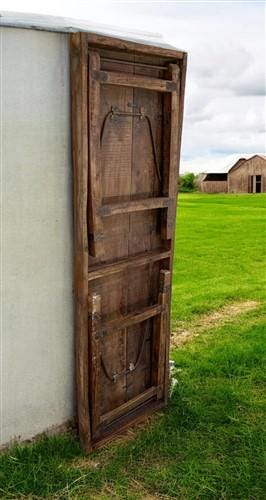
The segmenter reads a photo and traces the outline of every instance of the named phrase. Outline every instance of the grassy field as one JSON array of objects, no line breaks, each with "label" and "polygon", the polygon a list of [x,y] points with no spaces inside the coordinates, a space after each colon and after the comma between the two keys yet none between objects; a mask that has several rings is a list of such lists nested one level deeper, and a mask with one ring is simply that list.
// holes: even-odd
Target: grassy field
[{"label": "grassy field", "polygon": [[176,234],[176,248],[174,266],[173,304],[172,313],[174,325],[178,320],[188,320],[198,314],[217,309],[228,302],[247,299],[262,299],[265,295],[265,287],[266,273],[265,269],[266,223],[265,213],[266,205],[266,195],[220,195],[184,194],[179,196],[179,204]]},{"label": "grassy field", "polygon": [[264,306],[266,281],[265,268],[266,222],[265,215],[266,197],[262,195],[207,195],[187,194],[180,196],[177,224],[172,313],[173,343],[178,346],[180,337],[184,339],[171,355],[175,362],[175,375],[176,382],[168,409],[151,419],[150,425],[143,426],[94,454],[87,457],[83,455],[75,438],[67,435],[53,438],[45,438],[32,445],[14,447],[10,452],[0,457],[0,498],[103,499],[206,499],[265,499],[266,484],[264,455],[265,449],[265,329]]}]

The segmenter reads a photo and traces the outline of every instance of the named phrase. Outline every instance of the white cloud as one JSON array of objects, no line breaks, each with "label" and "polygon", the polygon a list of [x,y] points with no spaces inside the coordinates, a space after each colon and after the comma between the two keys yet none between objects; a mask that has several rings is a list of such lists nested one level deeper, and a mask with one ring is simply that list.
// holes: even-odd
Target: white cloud
[{"label": "white cloud", "polygon": [[187,50],[189,54],[181,169],[186,171],[189,166],[196,171],[200,169],[203,162],[210,161],[215,162],[229,154],[244,151],[251,152],[265,152],[265,57],[265,3],[260,1],[210,2],[155,1],[89,2],[84,0],[66,1],[50,0],[42,1],[24,0],[22,5],[21,0],[1,0],[1,9],[44,13],[90,20],[96,22],[155,32],[161,32],[166,40],[176,46]]}]

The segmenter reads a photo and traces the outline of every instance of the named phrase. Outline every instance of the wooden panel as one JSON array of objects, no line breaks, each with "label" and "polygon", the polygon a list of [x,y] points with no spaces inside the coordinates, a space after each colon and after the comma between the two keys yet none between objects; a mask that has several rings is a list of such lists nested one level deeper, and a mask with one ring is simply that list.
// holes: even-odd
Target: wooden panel
[{"label": "wooden panel", "polygon": [[[165,126],[164,143],[164,164],[163,185],[162,187],[164,196],[167,196],[172,199],[175,199],[177,195],[178,173],[178,138],[179,108],[179,101],[180,98],[179,93],[180,89],[178,85],[176,92],[165,98],[164,109]],[[162,227],[162,236],[166,239],[171,239],[174,230],[176,205],[174,202],[170,208],[163,214]],[[169,65],[168,75],[177,83],[179,80],[179,74],[180,70],[177,65]]]},{"label": "wooden panel", "polygon": [[134,398],[133,398],[129,401],[128,401],[119,407],[101,416],[101,422],[106,423],[108,423],[136,407],[156,395],[157,395],[158,389],[157,387],[151,387],[144,392],[139,394]]},{"label": "wooden panel", "polygon": [[[132,120],[126,117],[122,119],[110,119],[109,112],[112,106],[116,107],[122,111],[127,111],[128,102],[132,101],[133,90],[129,88],[119,88],[103,85],[101,89],[101,100],[98,112],[101,124],[100,131],[100,157],[103,203],[108,203],[114,199],[125,200],[130,196],[131,172],[132,130]],[[122,374],[126,367],[127,348],[125,332],[123,328],[113,328],[110,333],[101,340],[101,360],[100,389],[97,394],[101,413],[105,413],[124,403],[126,396],[126,390],[125,386],[126,376]],[[102,313],[103,321],[113,321],[123,317],[127,310],[126,288],[125,277],[120,273],[115,276],[111,275],[97,283],[90,280],[90,290],[101,290],[102,300]],[[104,234],[104,252],[100,262],[108,262],[112,260],[128,257],[128,242],[130,227],[129,214],[110,214],[108,221],[102,219]],[[114,384],[112,380],[112,373],[122,373]],[[115,63],[112,68],[119,70],[119,64]],[[128,72],[132,71],[131,66],[125,66]],[[96,438],[101,429],[94,433]],[[98,426],[100,421],[97,416]]]},{"label": "wooden panel", "polygon": [[148,252],[143,253],[139,255],[122,259],[116,262],[108,264],[102,264],[89,268],[88,280],[90,281],[121,272],[121,271],[125,271],[132,267],[140,267],[146,264],[166,259],[170,257],[170,250],[159,249],[154,251]]},{"label": "wooden panel", "polygon": [[99,325],[99,335],[103,335],[114,330],[123,329],[133,325],[137,324],[162,313],[163,305],[159,304],[154,305],[146,307],[140,310],[141,311],[136,310],[132,313],[129,314],[124,317],[113,320],[103,324]]},{"label": "wooden panel", "polygon": [[87,76],[88,72],[87,61],[87,37],[77,32],[71,38],[71,75],[72,87],[71,91],[72,103],[72,142],[73,176],[74,222],[74,252],[75,256],[74,265],[75,309],[75,357],[76,389],[77,411],[79,433],[82,444],[86,451],[90,451],[92,447],[91,426],[88,392],[90,382],[88,368],[88,311],[87,307],[88,295],[88,283],[86,278],[88,265],[87,207],[88,163],[88,137],[87,114]]},{"label": "wooden panel", "polygon": [[154,385],[159,387],[158,394],[159,400],[163,395],[163,389],[165,373],[168,371],[168,360],[166,357],[166,352],[167,338],[169,334],[169,314],[170,296],[171,274],[169,270],[160,270],[160,280],[159,303],[161,305],[162,309],[160,316],[156,320],[155,330],[153,338],[153,374],[152,381]]},{"label": "wooden panel", "polygon": [[131,88],[140,88],[158,91],[159,92],[174,92],[178,89],[175,81],[168,80],[164,80],[157,78],[136,75],[132,75],[125,73],[112,72],[102,71],[93,71],[93,78],[98,81],[105,84],[123,86],[127,86]]},{"label": "wooden panel", "polygon": [[117,38],[113,38],[109,36],[105,36],[99,35],[92,33],[87,34],[89,46],[108,48],[126,53],[140,54],[144,54],[147,56],[151,55],[167,57],[177,59],[184,59],[184,52],[173,49],[166,48],[128,41]]},{"label": "wooden panel", "polygon": [[93,256],[102,257],[103,253],[103,237],[104,237],[102,221],[97,212],[98,207],[102,205],[102,184],[100,164],[100,150],[99,117],[98,112],[100,104],[100,87],[98,82],[93,77],[93,72],[100,68],[100,58],[98,53],[94,51],[88,51],[89,60],[88,79],[88,116],[89,124],[88,145],[89,160],[88,179],[89,194],[88,195],[88,219],[89,225],[88,229],[89,247],[90,252]]},{"label": "wooden panel", "polygon": [[119,203],[115,203],[108,205],[103,205],[97,210],[97,214],[103,217],[120,214],[121,213],[126,213],[135,212],[154,209],[167,207],[172,204],[172,200],[168,198],[163,198],[158,197],[154,198],[149,198],[145,199]]},{"label": "wooden panel", "polygon": [[[160,234],[160,210],[154,208],[160,208],[167,207],[172,200],[163,199],[159,206],[161,191],[162,129],[162,107],[163,101],[161,92],[156,92],[142,88],[134,88],[134,102],[136,109],[144,109],[146,114],[149,118],[149,122],[134,117],[132,164],[132,190],[137,198],[149,197],[158,202],[154,206],[152,211],[133,213],[131,217],[131,229],[130,252],[137,252],[150,251],[163,245]],[[137,328],[128,331],[128,361],[138,358],[140,348],[143,346],[143,352],[136,371],[127,375],[127,396],[129,400],[148,388],[151,384],[152,362],[152,341],[154,326],[154,321],[148,321]],[[158,303],[159,267],[151,264],[147,266],[145,274],[139,274],[131,279],[130,300],[136,303],[136,296],[143,304]],[[154,68],[134,66],[134,72],[138,71],[139,75],[145,74],[149,78],[160,78],[160,71]],[[155,148],[155,155],[153,149],[153,144]],[[157,170],[156,159],[158,164]]]},{"label": "wooden panel", "polygon": [[105,203],[110,199],[119,197],[126,199],[130,193],[131,150],[132,146],[132,120],[128,117],[124,117],[122,121],[116,117],[108,117],[111,106],[115,107],[123,111],[127,111],[127,103],[132,100],[133,92],[130,88],[125,88],[121,89],[108,86],[101,86],[101,93],[101,153],[102,184],[103,194],[103,199]]},{"label": "wooden panel", "polygon": [[93,409],[92,430],[93,434],[95,434],[97,430],[97,426],[100,419],[100,402],[98,397],[98,393],[100,389],[99,383],[100,381],[100,352],[99,343],[97,337],[98,325],[101,321],[101,296],[95,293],[88,296],[88,304],[90,323],[89,323],[91,335],[91,362],[92,366],[91,375],[91,382],[93,389],[91,392],[91,405]]},{"label": "wooden panel", "polygon": [[[72,73],[73,113],[73,151],[75,184],[79,188],[74,190],[75,234],[75,262],[78,278],[75,282],[77,301],[76,309],[77,391],[79,428],[84,447],[88,450],[99,445],[119,429],[166,403],[168,387],[168,365],[170,292],[178,164],[180,146],[185,64],[184,54],[165,49],[157,49],[92,35],[72,35],[72,67],[79,67]],[[83,53],[79,48],[83,39]]]}]

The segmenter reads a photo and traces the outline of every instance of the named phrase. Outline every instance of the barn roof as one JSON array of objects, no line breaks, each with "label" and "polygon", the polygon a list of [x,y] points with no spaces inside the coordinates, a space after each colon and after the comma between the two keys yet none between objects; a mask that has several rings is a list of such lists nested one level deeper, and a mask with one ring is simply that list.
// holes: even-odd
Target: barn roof
[{"label": "barn roof", "polygon": [[218,166],[215,165],[215,158],[213,161],[214,164],[207,169],[204,173],[207,174],[213,173],[217,174],[221,174],[228,173],[231,169],[235,168],[234,169],[238,168],[241,164],[250,159],[256,156],[258,156],[266,160],[266,156],[260,153],[256,154],[252,153],[252,154],[241,153],[243,154],[234,154],[229,156],[224,159],[224,164],[220,161]]},{"label": "barn roof", "polygon": [[261,154],[254,154],[247,158],[240,158],[229,170],[230,173],[233,170],[235,170],[241,166],[246,161],[257,156],[258,157],[262,158],[262,159],[266,160],[266,156]]},{"label": "barn roof", "polygon": [[161,34],[141,31],[96,23],[92,21],[82,20],[56,16],[35,14],[31,13],[20,13],[16,12],[0,11],[0,26],[31,29],[59,32],[71,33],[81,31],[103,35],[126,40],[138,43],[142,43],[168,49],[181,50],[165,42]]}]

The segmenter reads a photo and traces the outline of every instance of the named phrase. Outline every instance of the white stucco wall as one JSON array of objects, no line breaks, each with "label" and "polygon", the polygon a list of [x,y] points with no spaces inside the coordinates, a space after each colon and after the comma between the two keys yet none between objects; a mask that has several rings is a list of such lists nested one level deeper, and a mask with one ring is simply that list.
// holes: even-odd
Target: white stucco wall
[{"label": "white stucco wall", "polygon": [[26,439],[55,425],[62,424],[73,416],[73,370],[74,360],[73,337],[72,251],[71,151],[70,138],[70,96],[68,35],[31,30],[1,27],[0,31],[1,127],[1,285],[1,426],[0,445],[16,438]]}]

